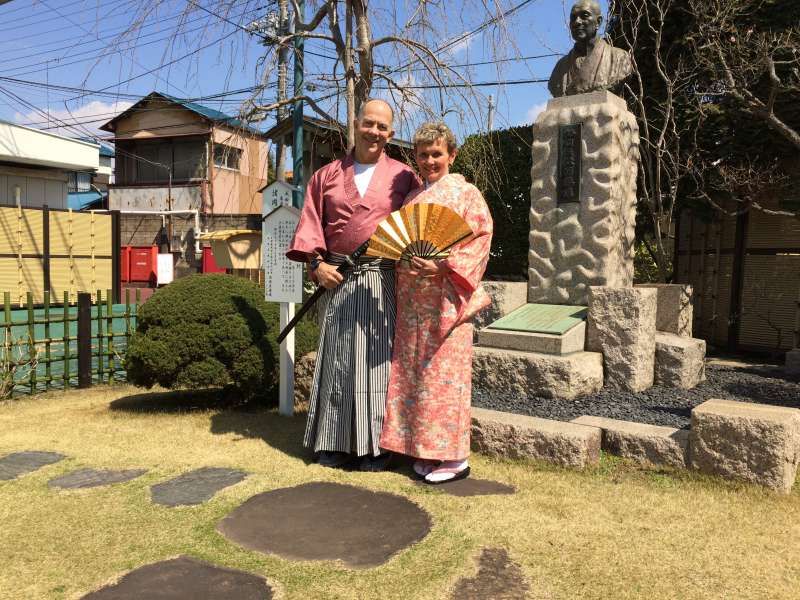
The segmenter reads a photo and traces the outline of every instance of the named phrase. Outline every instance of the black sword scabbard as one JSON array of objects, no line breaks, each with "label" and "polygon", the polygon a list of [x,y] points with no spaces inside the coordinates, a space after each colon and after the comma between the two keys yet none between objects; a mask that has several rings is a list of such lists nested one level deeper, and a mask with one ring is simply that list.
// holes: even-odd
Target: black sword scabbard
[{"label": "black sword scabbard", "polygon": [[[277,337],[277,342],[280,344],[299,321],[325,292],[327,290],[322,286],[318,286],[314,292],[302,305],[298,310],[295,315]],[[368,250],[369,243],[365,242],[353,253],[345,258],[345,261],[337,267],[337,272],[342,273],[354,266],[359,258]]]}]

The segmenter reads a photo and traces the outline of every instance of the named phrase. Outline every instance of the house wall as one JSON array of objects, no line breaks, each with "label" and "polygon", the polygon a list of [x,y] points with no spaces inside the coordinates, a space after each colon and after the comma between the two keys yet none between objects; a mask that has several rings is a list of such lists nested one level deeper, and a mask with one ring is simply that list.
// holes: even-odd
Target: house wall
[{"label": "house wall", "polygon": [[115,138],[130,139],[143,139],[157,137],[172,137],[176,136],[205,134],[209,133],[210,129],[208,122],[199,115],[179,106],[166,104],[162,99],[145,103],[126,117],[118,120],[115,125]]},{"label": "house wall", "polygon": [[34,165],[71,171],[96,171],[99,167],[99,146],[92,144],[5,122],[0,120],[0,161],[18,164]]},{"label": "house wall", "polygon": [[21,205],[25,207],[40,207],[47,205],[52,208],[61,209],[67,208],[67,173],[57,169],[45,170],[21,168],[0,166],[0,205],[16,205],[15,192],[15,187],[19,185]]},{"label": "house wall", "polygon": [[259,191],[267,182],[269,143],[263,140],[240,134],[228,128],[215,127],[212,136],[214,145],[221,144],[242,150],[238,171],[222,167],[212,166],[213,213],[218,214],[242,214],[261,213],[261,195]]}]

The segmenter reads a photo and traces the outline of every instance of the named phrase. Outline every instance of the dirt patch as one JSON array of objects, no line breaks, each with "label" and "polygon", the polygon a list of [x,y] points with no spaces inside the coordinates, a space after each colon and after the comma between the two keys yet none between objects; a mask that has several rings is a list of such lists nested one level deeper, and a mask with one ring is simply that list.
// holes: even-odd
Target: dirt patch
[{"label": "dirt patch", "polygon": [[529,587],[524,578],[521,568],[510,559],[505,549],[487,548],[482,551],[479,561],[479,569],[477,575],[473,578],[465,578],[459,581],[452,596],[453,600],[484,600],[490,598],[494,600],[525,600]]},{"label": "dirt patch", "polygon": [[83,600],[182,600],[200,598],[207,600],[269,600],[273,598],[272,589],[262,577],[240,571],[220,567],[191,558],[182,556],[177,558],[147,565],[130,572],[122,577],[119,582],[83,596]]},{"label": "dirt patch", "polygon": [[118,470],[108,470],[80,469],[52,479],[48,483],[49,486],[65,489],[76,489],[97,487],[130,481],[148,472],[144,469]]},{"label": "dirt patch", "polygon": [[172,507],[184,505],[193,505],[200,504],[208,500],[220,490],[240,482],[246,478],[247,474],[242,471],[232,469],[208,467],[204,467],[179,476],[169,481],[151,486],[151,493],[154,503]]},{"label": "dirt patch", "polygon": [[33,451],[26,451],[9,454],[0,459],[0,480],[12,480],[23,474],[29,473],[35,471],[44,466],[56,463],[64,459],[64,455],[55,452]]},{"label": "dirt patch", "polygon": [[219,523],[217,529],[231,541],[253,550],[299,560],[339,560],[354,568],[374,567],[384,563],[395,554],[421,540],[431,531],[431,518],[426,512],[407,499],[390,493],[376,492],[353,486],[323,482],[314,482],[293,487],[269,491],[252,497]]}]

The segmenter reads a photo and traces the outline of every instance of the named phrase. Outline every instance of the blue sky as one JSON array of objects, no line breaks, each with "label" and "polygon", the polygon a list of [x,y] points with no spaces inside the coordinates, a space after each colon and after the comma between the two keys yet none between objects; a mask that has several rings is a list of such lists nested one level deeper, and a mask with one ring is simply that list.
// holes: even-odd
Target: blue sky
[{"label": "blue sky", "polygon": [[[265,51],[257,39],[236,26],[263,16],[271,0],[74,0],[14,0],[0,7],[0,118],[45,128],[74,122],[73,128],[56,130],[71,136],[96,133],[99,125],[143,95],[155,89],[183,97],[197,98],[254,86],[261,71],[256,63]],[[471,82],[515,81],[547,78],[557,57],[520,60],[524,57],[563,53],[572,46],[566,27],[566,16],[571,0],[533,0],[506,21],[507,32],[500,54],[504,62],[457,69]],[[455,122],[455,112],[469,112],[470,104],[483,104],[490,93],[498,104],[493,124],[497,128],[530,122],[550,97],[544,83],[515,85],[491,85],[478,88],[484,97],[467,102],[457,93],[446,90],[440,95],[449,119],[462,137],[479,129],[478,119]],[[444,0],[449,15],[434,24],[441,40],[450,40],[484,22],[488,15],[484,10],[464,10],[461,1]],[[457,65],[487,62],[499,55],[491,50],[497,30],[489,30],[460,43],[442,60]],[[376,12],[375,35],[386,33],[386,19],[403,20],[417,3],[404,0],[371,0],[370,9]],[[208,106],[234,114],[247,93],[200,101]],[[332,60],[308,54],[306,71],[315,74],[331,73]],[[315,54],[332,55],[329,43],[315,39],[307,43],[307,49]],[[431,83],[423,70],[403,74],[408,84]],[[143,26],[135,37],[121,37],[138,19]],[[412,114],[399,135],[407,136],[414,120],[423,116]],[[385,53],[376,57],[392,68],[397,63],[394,58]],[[193,2],[216,12],[217,17],[197,8],[184,12]],[[521,0],[505,0],[504,7],[520,4]],[[427,93],[438,106],[438,91]],[[320,88],[310,95],[325,95]],[[329,101],[324,107],[335,110]]]}]

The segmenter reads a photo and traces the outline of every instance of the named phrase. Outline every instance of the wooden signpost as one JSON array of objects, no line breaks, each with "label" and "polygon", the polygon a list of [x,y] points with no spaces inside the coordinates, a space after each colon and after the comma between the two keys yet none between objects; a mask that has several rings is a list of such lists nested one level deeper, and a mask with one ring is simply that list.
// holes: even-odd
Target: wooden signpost
[{"label": "wooden signpost", "polygon": [[[262,226],[262,253],[265,278],[265,300],[280,303],[280,330],[284,328],[294,315],[295,303],[302,303],[303,287],[303,264],[286,259],[285,252],[289,246],[300,218],[300,210],[291,206],[291,192],[288,196],[289,205],[283,204],[272,207],[266,201],[265,192],[264,215]],[[293,413],[294,379],[294,348],[296,342],[292,331],[280,345],[279,414],[291,417]]]}]

